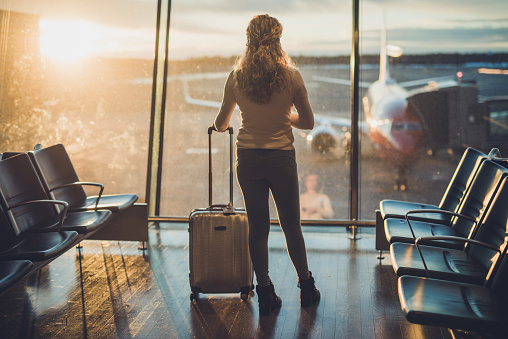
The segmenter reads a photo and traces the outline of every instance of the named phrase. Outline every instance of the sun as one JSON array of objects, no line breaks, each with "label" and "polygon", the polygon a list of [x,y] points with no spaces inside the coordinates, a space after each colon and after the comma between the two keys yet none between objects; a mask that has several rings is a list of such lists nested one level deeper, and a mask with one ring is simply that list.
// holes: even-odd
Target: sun
[{"label": "sun", "polygon": [[100,53],[101,39],[101,30],[99,26],[91,22],[81,20],[49,19],[41,19],[39,24],[40,34],[40,46],[41,54],[46,57],[51,59],[55,59],[63,61],[71,61],[86,58]]}]

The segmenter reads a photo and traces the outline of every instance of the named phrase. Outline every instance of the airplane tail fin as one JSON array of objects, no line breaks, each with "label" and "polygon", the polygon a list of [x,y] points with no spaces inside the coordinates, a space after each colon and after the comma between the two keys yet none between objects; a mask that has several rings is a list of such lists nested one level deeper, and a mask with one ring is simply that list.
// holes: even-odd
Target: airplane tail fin
[{"label": "airplane tail fin", "polygon": [[383,82],[390,78],[389,70],[388,65],[387,53],[386,32],[386,15],[384,15],[383,18],[383,22],[381,36],[380,62],[379,73],[379,80]]},{"label": "airplane tail fin", "polygon": [[381,36],[381,42],[380,61],[379,80],[384,82],[391,77],[390,74],[388,59],[388,56],[394,57],[398,57],[402,55],[404,51],[400,47],[392,45],[388,45],[386,35],[387,35],[386,30],[386,12],[383,16],[383,22]]}]

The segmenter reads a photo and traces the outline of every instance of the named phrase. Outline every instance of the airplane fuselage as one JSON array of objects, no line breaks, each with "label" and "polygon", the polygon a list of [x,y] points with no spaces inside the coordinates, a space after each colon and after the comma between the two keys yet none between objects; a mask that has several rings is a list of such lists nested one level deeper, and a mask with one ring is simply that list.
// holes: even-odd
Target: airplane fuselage
[{"label": "airplane fuselage", "polygon": [[420,122],[416,115],[412,112],[406,98],[408,93],[405,89],[400,86],[392,79],[387,79],[386,81],[378,80],[371,85],[363,99],[363,104],[368,130],[368,136],[375,144],[380,157],[387,162],[395,166],[398,170],[403,172],[407,169],[411,168],[416,161],[420,156],[425,147],[426,138]]}]

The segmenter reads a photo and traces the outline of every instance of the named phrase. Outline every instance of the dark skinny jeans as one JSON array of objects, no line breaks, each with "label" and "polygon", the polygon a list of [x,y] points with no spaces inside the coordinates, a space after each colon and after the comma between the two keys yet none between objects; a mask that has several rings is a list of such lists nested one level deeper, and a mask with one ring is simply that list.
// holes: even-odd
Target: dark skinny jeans
[{"label": "dark skinny jeans", "polygon": [[299,188],[295,150],[250,149],[239,149],[237,151],[237,177],[243,195],[249,223],[249,245],[252,262],[259,287],[269,285],[270,281],[268,270],[268,238],[270,227],[269,202],[269,192],[271,191],[276,206],[280,224],[284,234],[289,255],[297,273],[299,279],[303,280],[308,278],[308,267],[305,244],[301,228],[300,217]]}]

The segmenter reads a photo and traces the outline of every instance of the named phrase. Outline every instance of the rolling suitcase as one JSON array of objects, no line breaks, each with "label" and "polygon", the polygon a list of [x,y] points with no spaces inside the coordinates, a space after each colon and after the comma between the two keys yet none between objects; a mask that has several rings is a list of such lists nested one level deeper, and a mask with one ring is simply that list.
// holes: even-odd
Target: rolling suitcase
[{"label": "rolling suitcase", "polygon": [[214,127],[208,128],[209,140],[209,207],[194,209],[191,213],[189,219],[189,259],[190,269],[189,274],[191,290],[190,300],[196,300],[199,293],[233,293],[240,292],[241,300],[247,300],[250,293],[253,289],[253,270],[248,247],[248,223],[245,208],[233,208],[233,127],[228,128],[230,136],[230,202],[226,205],[212,205],[212,164],[211,137]]}]

